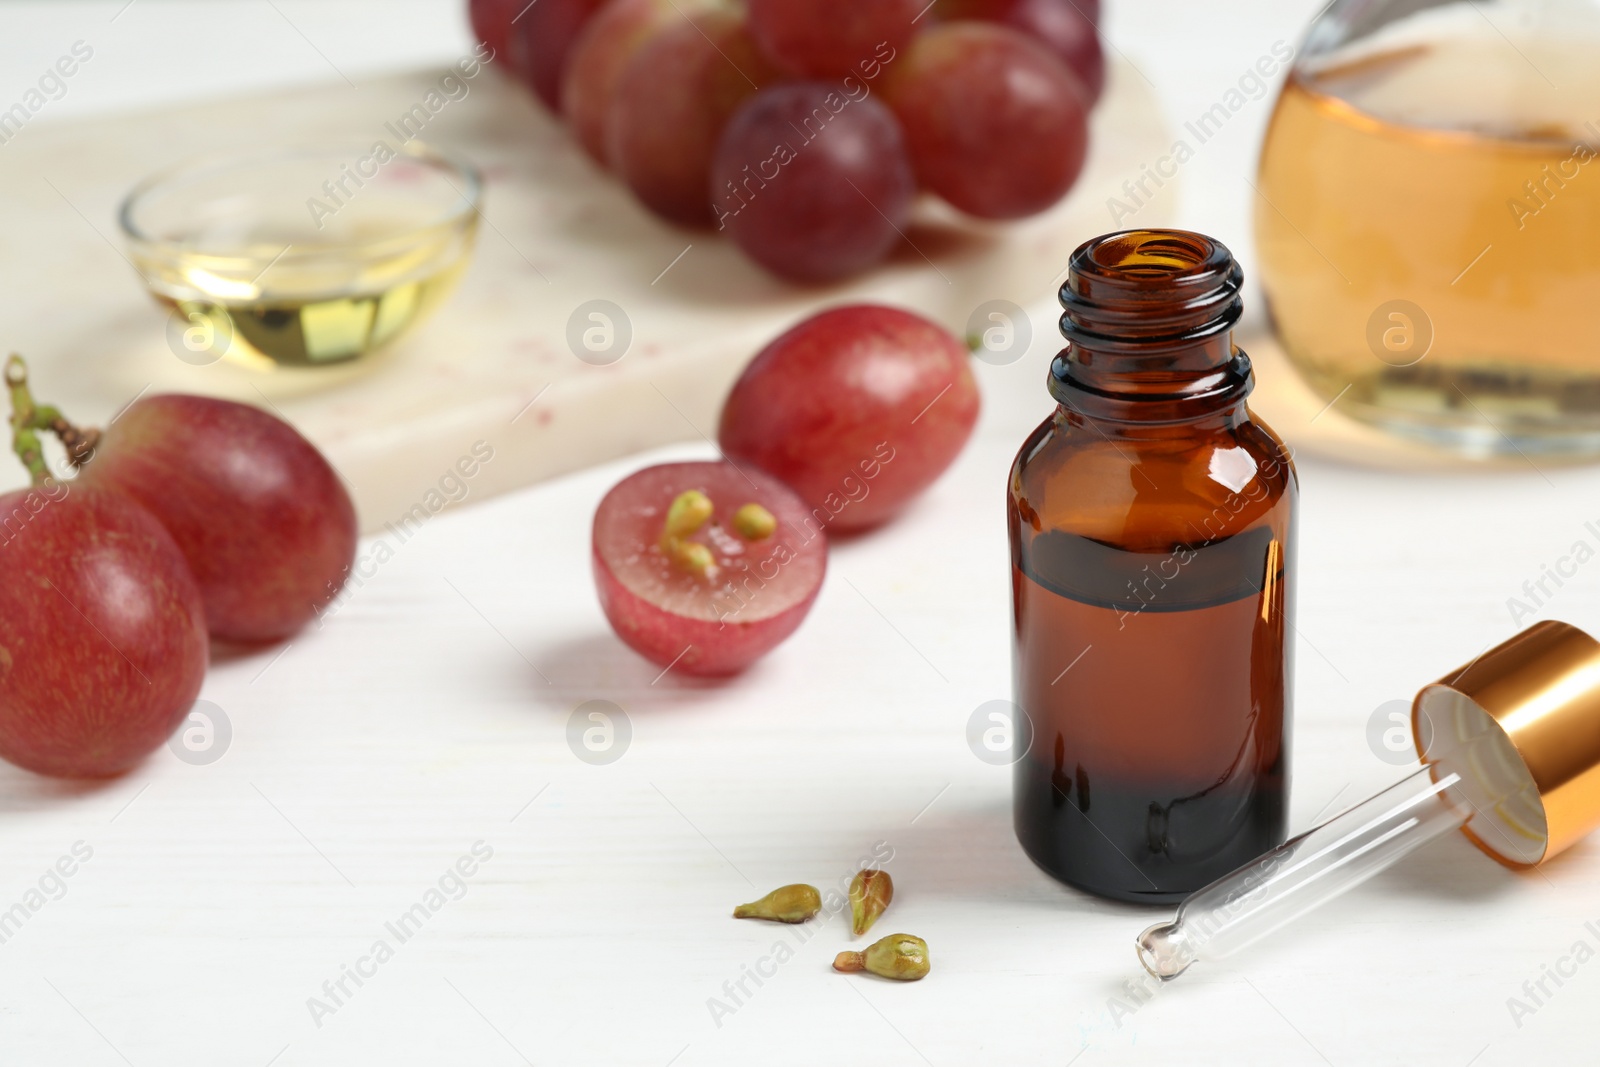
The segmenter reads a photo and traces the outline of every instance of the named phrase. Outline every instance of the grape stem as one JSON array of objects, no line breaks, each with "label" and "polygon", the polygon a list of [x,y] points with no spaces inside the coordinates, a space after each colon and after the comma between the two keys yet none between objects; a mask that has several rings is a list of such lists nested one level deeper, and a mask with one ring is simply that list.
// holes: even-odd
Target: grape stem
[{"label": "grape stem", "polygon": [[47,430],[55,434],[65,447],[72,467],[77,470],[92,458],[101,433],[97,429],[82,430],[68,421],[56,407],[35,403],[28,385],[26,364],[20,356],[12,353],[5,364],[4,376],[10,399],[13,450],[29,472],[33,485],[40,486],[52,476],[44,457],[38,431]]},{"label": "grape stem", "polygon": [[36,408],[27,385],[26,365],[19,355],[12,353],[5,366],[5,382],[10,394],[13,449],[29,473],[34,486],[42,485],[49,476],[35,424]]}]

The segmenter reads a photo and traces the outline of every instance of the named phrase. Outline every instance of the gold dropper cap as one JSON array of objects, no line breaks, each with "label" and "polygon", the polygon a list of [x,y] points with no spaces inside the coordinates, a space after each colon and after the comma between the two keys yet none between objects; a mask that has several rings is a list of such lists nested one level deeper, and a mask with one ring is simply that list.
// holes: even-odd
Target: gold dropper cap
[{"label": "gold dropper cap", "polygon": [[1475,812],[1462,829],[1481,849],[1507,866],[1526,867],[1548,860],[1600,826],[1600,643],[1578,628],[1562,622],[1542,620],[1420,691],[1413,704],[1413,734],[1421,759],[1435,768],[1451,764],[1471,783]]}]

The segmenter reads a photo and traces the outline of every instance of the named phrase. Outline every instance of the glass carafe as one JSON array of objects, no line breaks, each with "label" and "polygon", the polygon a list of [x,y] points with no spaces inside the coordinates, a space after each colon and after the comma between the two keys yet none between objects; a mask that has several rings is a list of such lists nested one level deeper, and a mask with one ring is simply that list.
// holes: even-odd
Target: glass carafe
[{"label": "glass carafe", "polygon": [[1313,22],[1280,97],[1263,147],[1255,208],[1260,274],[1275,328],[1290,360],[1325,402],[1358,419],[1475,454],[1506,452],[1600,453],[1600,59],[1600,0],[1337,0]]}]

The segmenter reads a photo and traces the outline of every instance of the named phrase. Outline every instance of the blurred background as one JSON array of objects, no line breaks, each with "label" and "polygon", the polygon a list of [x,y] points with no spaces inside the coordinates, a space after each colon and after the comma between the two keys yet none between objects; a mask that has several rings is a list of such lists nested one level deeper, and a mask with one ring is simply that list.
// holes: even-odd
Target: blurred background
[{"label": "blurred background", "polygon": [[[779,330],[814,308],[852,298],[911,306],[961,335],[990,327],[981,310],[996,300],[1027,309],[1013,348],[990,362],[1014,363],[1020,413],[1005,434],[1048,407],[1038,379],[1058,343],[1054,294],[1072,246],[1098,233],[1138,225],[1184,225],[1224,240],[1256,283],[1251,217],[1257,148],[1291,51],[1317,7],[1308,3],[1231,5],[1225,18],[1178,2],[1106,5],[1101,33],[1109,86],[1092,116],[1088,163],[1061,204],[1015,223],[965,219],[925,198],[917,218],[934,218],[880,266],[822,287],[790,284],[752,266],[725,235],[661,224],[580,152],[567,130],[493,62],[429,125],[420,138],[478,167],[485,180],[479,231],[459,289],[377,355],[309,367],[188,349],[196,334],[175,308],[164,323],[138,279],[176,270],[130,250],[116,222],[117,206],[138,181],[199,153],[378,135],[475,46],[464,3],[261,0],[74,0],[0,5],[0,101],[20,100],[76,41],[94,53],[3,147],[0,170],[15,257],[0,263],[0,284],[16,297],[0,313],[8,345],[30,355],[50,397],[85,420],[107,420],[141,390],[187,390],[272,406],[327,452],[352,485],[367,533],[406,510],[433,478],[408,471],[448,466],[488,423],[516,419],[478,493],[500,492],[659,444],[698,438],[745,359]],[[595,301],[621,315],[619,350],[598,360],[574,347]],[[1291,374],[1264,375],[1301,422],[1325,405]],[[1179,138],[1195,149],[1170,180],[1149,182],[1151,167],[1166,169]],[[1265,320],[1255,287],[1247,291],[1245,338]],[[1229,98],[1229,110],[1198,137],[1184,128]],[[1357,430],[1332,417],[1317,427],[1337,445]],[[267,182],[311,187],[320,171]],[[1382,446],[1367,459],[1386,463],[1404,448]]]},{"label": "blurred background", "polygon": [[[381,74],[450,63],[473,48],[465,4],[446,0],[126,0],[8,0],[0,9],[6,32],[0,42],[0,99],[13,100],[76,38],[93,41],[98,54],[63,98],[51,105],[50,118],[136,112],[156,106],[338,80],[341,71],[357,82]],[[1235,0],[1222,10],[1174,0],[1132,0],[1106,4],[1100,27],[1109,58],[1122,57],[1148,81],[1174,131],[1220,97],[1276,40],[1296,45],[1313,15],[1324,5],[1300,0]],[[1226,240],[1253,276],[1248,230],[1256,152],[1277,91],[1273,90],[1238,114],[1185,168],[1181,200],[1184,225]]]}]

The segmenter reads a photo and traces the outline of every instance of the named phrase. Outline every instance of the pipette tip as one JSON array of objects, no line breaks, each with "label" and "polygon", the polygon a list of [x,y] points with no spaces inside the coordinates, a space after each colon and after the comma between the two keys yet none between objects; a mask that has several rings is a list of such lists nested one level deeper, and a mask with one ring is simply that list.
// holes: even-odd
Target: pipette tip
[{"label": "pipette tip", "polygon": [[1136,943],[1136,949],[1140,962],[1151,975],[1163,981],[1169,981],[1185,971],[1194,961],[1185,936],[1177,923],[1167,922],[1151,926],[1141,934]]}]

